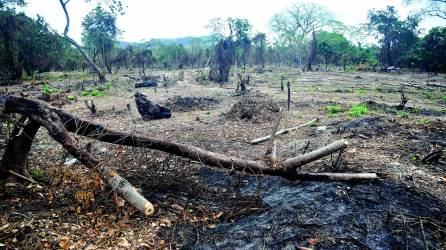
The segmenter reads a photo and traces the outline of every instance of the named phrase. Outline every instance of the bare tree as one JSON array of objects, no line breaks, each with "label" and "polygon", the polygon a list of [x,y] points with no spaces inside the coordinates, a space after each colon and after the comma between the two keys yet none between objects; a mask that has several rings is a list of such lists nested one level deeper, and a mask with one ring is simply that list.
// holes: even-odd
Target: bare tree
[{"label": "bare tree", "polygon": [[335,23],[333,15],[323,6],[313,3],[296,3],[286,10],[273,16],[270,22],[270,28],[277,36],[277,43],[285,47],[291,48],[297,55],[299,62],[302,63],[302,57],[309,54],[308,41],[313,30],[317,32],[319,30],[325,27],[328,27]]},{"label": "bare tree", "polygon": [[434,17],[438,17],[446,20],[446,0],[405,0],[404,2],[407,4],[414,4],[415,2],[419,2],[423,4],[423,6],[419,12],[419,14],[424,15],[432,16]]}]

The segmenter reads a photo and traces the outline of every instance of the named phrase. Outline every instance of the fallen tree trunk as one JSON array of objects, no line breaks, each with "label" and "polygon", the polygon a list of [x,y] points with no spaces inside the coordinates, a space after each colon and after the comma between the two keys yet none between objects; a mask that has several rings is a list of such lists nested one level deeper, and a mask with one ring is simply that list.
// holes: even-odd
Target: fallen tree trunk
[{"label": "fallen tree trunk", "polygon": [[[313,124],[319,120],[319,118],[316,118],[304,124],[297,126],[280,130],[281,131],[277,131],[276,136],[279,135],[289,133],[293,131],[310,125]],[[251,144],[255,145],[269,140],[272,136],[273,135],[267,135],[269,136],[262,137],[251,141]]]},{"label": "fallen tree trunk", "polygon": [[27,117],[37,124],[46,128],[50,137],[58,142],[72,155],[84,165],[91,169],[98,170],[100,173],[102,178],[125,200],[131,205],[144,214],[149,215],[153,213],[154,211],[153,205],[142,196],[138,192],[133,186],[116,172],[108,167],[100,165],[98,160],[93,157],[89,152],[82,152],[76,148],[63,123],[59,116],[45,103],[21,97],[11,98],[13,96],[9,96],[5,98],[0,97],[0,106],[4,105],[6,113],[19,113]]},{"label": "fallen tree trunk", "polygon": [[[332,181],[373,181],[379,179],[375,173],[344,173],[340,174],[334,173],[300,173],[296,171],[300,166],[324,157],[348,146],[347,140],[340,140],[313,151],[284,161],[278,164],[277,168],[269,166],[263,162],[242,159],[208,151],[197,147],[150,137],[143,137],[115,131],[107,129],[101,125],[93,123],[77,118],[64,110],[50,106],[43,102],[13,95],[0,95],[0,109],[4,108],[5,113],[18,113],[28,117],[37,124],[46,128],[53,139],[57,141],[73,156],[86,166],[99,171],[101,175],[114,190],[134,207],[145,214],[153,213],[153,205],[139,194],[133,186],[108,167],[100,166],[99,162],[88,152],[82,152],[76,148],[68,134],[68,131],[104,142],[120,145],[153,149],[192,159],[206,165],[254,174],[262,174],[282,177],[291,180]],[[284,130],[289,131],[295,128]]]}]

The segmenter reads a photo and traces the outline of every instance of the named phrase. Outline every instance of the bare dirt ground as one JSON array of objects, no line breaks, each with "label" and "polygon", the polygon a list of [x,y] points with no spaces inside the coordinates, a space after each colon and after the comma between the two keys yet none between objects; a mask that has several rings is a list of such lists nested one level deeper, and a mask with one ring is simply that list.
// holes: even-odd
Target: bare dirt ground
[{"label": "bare dirt ground", "polygon": [[[135,81],[123,76],[109,76],[111,85],[103,97],[82,97],[77,83],[63,82],[50,84],[78,95],[78,101],[65,104],[64,108],[79,116],[125,132],[168,139],[201,147],[213,151],[250,159],[262,159],[266,145],[250,145],[250,140],[269,134],[279,106],[287,107],[287,94],[280,89],[280,78],[283,74],[291,83],[291,108],[283,121],[283,127],[299,125],[320,116],[320,122],[279,138],[279,158],[287,158],[314,149],[341,138],[349,140],[349,146],[341,158],[339,166],[332,166],[333,160],[328,157],[304,166],[304,171],[363,172],[384,172],[390,177],[376,183],[350,184],[336,183],[291,182],[275,177],[249,176],[217,170],[189,160],[154,151],[115,146],[76,137],[80,146],[91,142],[91,150],[102,161],[114,167],[156,205],[156,214],[151,217],[144,217],[117,198],[99,179],[80,164],[68,165],[64,163],[71,158],[41,130],[30,154],[29,168],[40,186],[5,182],[0,193],[2,201],[0,208],[0,243],[8,248],[41,248],[90,249],[117,248],[142,249],[187,248],[210,249],[256,248],[293,249],[299,246],[321,249],[446,249],[446,166],[444,156],[438,163],[422,164],[421,159],[434,149],[444,149],[446,142],[446,76],[414,73],[390,74],[355,72],[299,72],[295,69],[274,68],[263,73],[253,73],[248,94],[235,96],[235,78],[223,86],[213,83],[197,83],[195,70],[185,70],[185,79],[167,87],[137,89],[151,99],[172,106],[174,115],[169,119],[146,121],[138,114],[133,96]],[[361,117],[349,117],[349,108],[356,103],[364,103],[369,111]],[[400,101],[399,88],[403,85],[409,101],[404,112],[395,110]],[[84,104],[84,99],[93,99],[98,109],[98,115],[91,115]],[[252,107],[255,113],[251,119],[240,119],[241,107]],[[330,114],[326,108],[336,104],[343,108],[338,114]],[[8,87],[10,92],[21,90],[31,95],[37,91],[21,87]],[[154,75],[167,74],[172,78],[180,72],[153,72]],[[131,113],[127,112],[126,104],[131,104]],[[184,100],[177,96],[194,98]]]}]

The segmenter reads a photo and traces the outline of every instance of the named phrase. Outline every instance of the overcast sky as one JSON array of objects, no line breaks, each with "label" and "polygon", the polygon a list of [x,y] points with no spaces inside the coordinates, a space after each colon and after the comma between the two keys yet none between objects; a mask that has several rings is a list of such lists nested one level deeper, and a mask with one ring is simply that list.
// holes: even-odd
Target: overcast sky
[{"label": "overcast sky", "polygon": [[[122,0],[127,7],[125,15],[118,17],[118,26],[123,32],[120,39],[127,41],[140,41],[152,38],[175,38],[187,36],[200,36],[208,34],[205,26],[209,20],[216,17],[234,17],[247,18],[253,26],[253,31],[269,32],[268,21],[274,14],[283,10],[299,0],[150,0]],[[371,9],[382,9],[389,5],[395,6],[403,18],[416,7],[408,7],[402,4],[402,0],[312,0],[326,7],[341,21],[348,25],[355,25],[366,22],[367,11]],[[65,18],[58,0],[28,0],[28,6],[22,9],[29,15],[34,16],[38,14],[44,17],[49,24],[58,31],[62,32],[65,25]],[[79,41],[82,32],[81,23],[84,16],[94,7],[93,3],[87,3],[83,0],[71,0],[68,7],[71,18],[70,35]],[[433,26],[446,25],[443,20],[435,19],[429,19],[420,24],[422,28],[427,29]]]}]

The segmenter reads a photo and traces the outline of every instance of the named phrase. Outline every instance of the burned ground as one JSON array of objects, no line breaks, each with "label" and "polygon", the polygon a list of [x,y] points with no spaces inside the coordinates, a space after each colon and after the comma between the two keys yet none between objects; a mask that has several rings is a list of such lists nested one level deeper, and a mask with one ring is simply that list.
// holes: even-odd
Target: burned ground
[{"label": "burned ground", "polygon": [[[283,118],[283,127],[289,127],[301,124],[320,116],[319,123],[278,137],[279,158],[285,158],[320,147],[340,138],[345,138],[350,142],[337,166],[332,166],[337,154],[303,166],[302,171],[377,172],[389,175],[384,181],[363,184],[291,182],[275,177],[242,175],[238,173],[217,170],[192,161],[151,150],[136,149],[92,142],[91,151],[104,163],[117,168],[119,173],[140,189],[143,195],[155,204],[156,212],[153,217],[143,217],[117,197],[95,176],[78,163],[71,165],[64,164],[70,157],[41,130],[31,152],[29,167],[39,186],[24,184],[3,184],[2,192],[0,242],[8,247],[29,248],[76,248],[88,247],[111,248],[196,248],[203,249],[262,248],[294,248],[298,246],[314,247],[318,249],[418,249],[423,248],[442,249],[446,247],[446,225],[445,220],[446,186],[444,157],[439,163],[423,164],[420,159],[434,149],[444,147],[446,132],[444,116],[445,103],[440,99],[446,94],[443,88],[427,86],[432,77],[422,74],[389,74],[361,73],[361,79],[353,79],[359,73],[310,72],[298,74],[290,70],[275,69],[270,72],[252,73],[252,80],[248,88],[250,93],[243,96],[235,96],[235,78],[223,88],[216,84],[200,85],[192,80],[193,72],[185,72],[185,81],[177,84],[168,91],[146,92],[149,98],[160,103],[176,96],[219,99],[218,105],[194,108],[173,113],[172,118],[154,121],[143,121],[137,114],[132,97],[132,82],[119,83],[121,79],[115,79],[114,87],[103,96],[94,98],[99,114],[93,117],[83,103],[84,97],[63,107],[82,117],[118,130],[169,139],[201,147],[213,151],[250,159],[262,159],[266,145],[250,145],[251,140],[271,133],[271,127],[280,106],[286,107],[286,94],[280,91],[280,75],[293,79],[291,111]],[[399,103],[399,84],[405,84],[409,101],[404,115],[392,108]],[[365,103],[370,111],[362,117],[353,118],[348,115],[349,109],[354,103]],[[239,105],[245,100],[260,112],[251,119],[242,119],[241,115],[246,108]],[[343,111],[334,115],[328,114],[326,106],[340,105]],[[85,145],[91,141],[76,137],[79,145]],[[437,85],[446,82],[443,76],[436,76]],[[131,112],[126,112],[126,103],[132,106]]]}]

